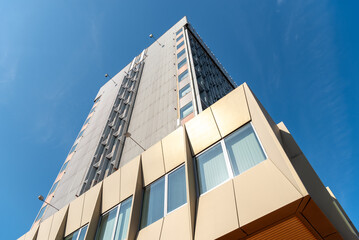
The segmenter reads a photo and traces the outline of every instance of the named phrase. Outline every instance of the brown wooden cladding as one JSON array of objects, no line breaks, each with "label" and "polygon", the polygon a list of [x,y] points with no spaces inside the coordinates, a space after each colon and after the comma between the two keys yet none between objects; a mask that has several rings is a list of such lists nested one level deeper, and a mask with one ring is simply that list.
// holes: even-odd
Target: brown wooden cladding
[{"label": "brown wooden cladding", "polygon": [[298,239],[303,240],[301,239],[310,240],[314,240],[318,239],[313,236],[313,235],[297,217],[293,217],[280,223],[263,231],[250,237],[246,238],[246,240],[265,240],[269,239],[274,240],[272,239],[281,240],[289,240],[287,239],[296,240]]}]

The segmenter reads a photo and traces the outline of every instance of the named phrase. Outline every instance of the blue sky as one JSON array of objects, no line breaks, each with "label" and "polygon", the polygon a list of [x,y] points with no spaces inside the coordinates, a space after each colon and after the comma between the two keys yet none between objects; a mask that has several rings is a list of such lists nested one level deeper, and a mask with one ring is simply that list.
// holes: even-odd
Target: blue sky
[{"label": "blue sky", "polygon": [[359,169],[358,111],[359,107],[359,44],[357,1],[290,1],[286,0],[238,1],[182,1],[178,2],[160,1],[41,1],[37,0],[27,1],[0,1],[0,146],[2,173],[0,177],[0,187],[4,195],[0,198],[1,214],[1,239],[16,239],[28,230],[41,205],[36,196],[48,192],[91,107],[99,87],[106,81],[104,74],[114,75],[152,42],[147,36],[151,33],[159,36],[185,15],[237,83],[247,82],[276,122],[284,121],[325,185],[330,187],[356,226],[359,227],[359,177],[356,173]]}]

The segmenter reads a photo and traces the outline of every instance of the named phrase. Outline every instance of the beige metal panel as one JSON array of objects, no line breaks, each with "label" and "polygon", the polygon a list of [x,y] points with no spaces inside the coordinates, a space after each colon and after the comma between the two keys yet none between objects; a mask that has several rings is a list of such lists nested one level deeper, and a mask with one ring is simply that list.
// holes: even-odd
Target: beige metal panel
[{"label": "beige metal panel", "polygon": [[64,237],[65,228],[68,212],[69,206],[67,205],[61,209],[53,215],[53,219],[49,236],[49,240],[62,240]]},{"label": "beige metal panel", "polygon": [[70,203],[69,208],[68,218],[67,219],[65,231],[65,236],[67,236],[73,232],[81,227],[81,220],[83,208],[84,200],[84,196],[86,195],[81,195]]},{"label": "beige metal panel", "polygon": [[167,136],[162,140],[163,152],[164,159],[165,165],[165,169],[166,173],[170,171],[181,164],[185,162],[186,158],[186,141],[184,133],[184,129],[183,127],[179,127],[173,132]]},{"label": "beige metal panel", "polygon": [[295,169],[308,192],[311,197],[333,225],[337,230],[343,237],[344,239],[348,239],[352,238],[356,235],[355,232],[357,232],[354,225],[350,221],[343,210],[335,206],[335,201],[323,184],[318,176],[306,158],[303,154],[290,133],[283,123],[278,124],[282,138],[283,145],[288,155],[292,157],[291,159],[291,163],[294,168]]},{"label": "beige metal panel", "polygon": [[84,226],[85,224],[90,222],[92,218],[95,213],[94,211],[96,207],[96,205],[100,204],[99,202],[101,201],[100,197],[102,186],[102,182],[99,183],[87,191],[84,195],[84,200],[83,211],[81,221],[81,226]]},{"label": "beige metal panel", "polygon": [[37,240],[48,240],[50,232],[53,219],[53,214],[52,216],[48,218],[42,222],[41,223],[39,227],[39,231],[38,233]]},{"label": "beige metal panel", "polygon": [[163,218],[140,230],[137,237],[137,240],[159,240],[160,238],[163,221]]},{"label": "beige metal panel", "polygon": [[187,240],[192,239],[192,233],[189,226],[190,221],[188,213],[189,213],[188,206],[189,208],[188,204],[187,204],[172,212],[165,216],[161,233],[161,235],[160,239],[165,240],[169,239],[174,240],[182,240],[186,239]]},{"label": "beige metal panel", "polygon": [[136,177],[136,181],[135,192],[132,199],[132,203],[130,216],[129,221],[129,226],[127,239],[130,240],[134,240],[137,234],[140,221],[142,202],[142,197],[143,181],[142,168],[141,164],[141,160],[140,158],[139,166],[137,170]]},{"label": "beige metal panel", "polygon": [[162,146],[161,141],[154,145],[144,152],[142,154],[142,162],[143,172],[144,182],[145,186],[146,186],[157,179],[165,174],[165,169],[163,157]]},{"label": "beige metal panel", "polygon": [[240,221],[240,225],[243,226],[291,203],[303,197],[291,183],[287,179],[274,165],[270,160],[265,160],[254,167],[234,178],[234,184],[238,214]]},{"label": "beige metal panel", "polygon": [[86,224],[85,223],[89,222],[89,223],[85,240],[93,240],[95,237],[96,231],[98,226],[98,222],[100,218],[101,209],[102,191],[102,182],[95,185],[97,186],[92,187],[89,191],[85,193],[85,197],[84,208],[82,218],[82,226]]},{"label": "beige metal panel", "polygon": [[316,204],[311,198],[310,200],[306,206],[302,213],[303,215],[323,238],[336,233],[337,232],[335,228]]},{"label": "beige metal panel", "polygon": [[188,208],[190,219],[190,226],[191,238],[192,240],[195,232],[195,219],[196,213],[197,199],[196,186],[195,175],[194,164],[188,140],[187,136],[185,136],[186,142],[185,146],[186,148],[186,161],[185,165],[186,171],[186,178],[187,198],[187,202],[189,206]]},{"label": "beige metal panel", "polygon": [[120,173],[121,169],[118,169],[118,170],[103,180],[102,204],[101,213],[105,212],[114,206],[120,203],[120,185],[121,175]]},{"label": "beige metal panel", "polygon": [[140,166],[140,155],[134,159],[129,162],[121,168],[121,172],[120,191],[120,201],[122,201],[130,196],[134,194],[137,180],[138,170]]},{"label": "beige metal panel", "polygon": [[25,238],[25,240],[36,240],[37,235],[39,227],[39,225],[35,226],[33,226],[30,231],[26,233]]},{"label": "beige metal panel", "polygon": [[251,120],[251,119],[246,99],[244,92],[243,85],[241,85],[221,99],[212,105],[211,108],[219,130],[222,137],[226,136],[243,125]]},{"label": "beige metal panel", "polygon": [[297,145],[295,141],[288,130],[283,122],[281,122],[277,124],[277,125],[280,131],[280,134],[282,139],[282,143],[285,151],[290,159],[301,154],[302,154],[302,152],[298,145]]},{"label": "beige metal panel", "polygon": [[194,118],[189,121],[185,124],[186,129],[191,145],[193,152],[195,155],[221,139],[221,137],[216,124],[212,113],[210,108],[208,108],[202,112]]},{"label": "beige metal panel", "polygon": [[195,233],[195,239],[199,240],[202,239],[206,240],[211,239],[215,239],[219,237],[235,230],[239,228],[239,224],[235,200],[235,197],[232,180],[229,181],[211,190],[203,195],[199,197],[197,216],[196,226]]},{"label": "beige metal panel", "polygon": [[26,234],[23,235],[19,238],[16,240],[25,240]]},{"label": "beige metal panel", "polygon": [[298,176],[286,154],[282,146],[270,125],[268,120],[260,107],[259,103],[245,82],[243,85],[250,112],[253,125],[265,151],[266,151],[267,156],[274,164],[286,177],[297,189],[303,195],[307,195],[308,193],[302,182]]}]

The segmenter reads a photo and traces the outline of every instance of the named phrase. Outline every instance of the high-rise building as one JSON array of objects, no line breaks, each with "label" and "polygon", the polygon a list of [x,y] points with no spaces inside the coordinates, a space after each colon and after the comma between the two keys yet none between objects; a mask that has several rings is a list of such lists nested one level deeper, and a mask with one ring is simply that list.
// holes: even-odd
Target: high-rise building
[{"label": "high-rise building", "polygon": [[283,123],[275,124],[248,86],[244,83],[238,87],[184,17],[138,56],[100,89],[94,100],[94,104],[69,153],[30,231],[19,239],[25,240],[62,239],[297,239],[358,239],[358,232],[330,190],[324,186]]}]

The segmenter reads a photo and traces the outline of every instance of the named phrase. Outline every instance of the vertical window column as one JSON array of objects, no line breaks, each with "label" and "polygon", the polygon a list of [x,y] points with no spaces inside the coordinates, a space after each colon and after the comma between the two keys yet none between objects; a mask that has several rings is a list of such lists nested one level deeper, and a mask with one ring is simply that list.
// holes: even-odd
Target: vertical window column
[{"label": "vertical window column", "polygon": [[179,118],[183,123],[191,118],[191,114],[193,113],[193,98],[188,98],[190,97],[182,98],[186,95],[191,92],[191,87],[188,69],[188,63],[187,56],[185,56],[186,52],[185,44],[186,44],[184,39],[185,34],[182,27],[180,30],[176,32],[176,38],[177,60],[177,70],[178,80],[177,85],[179,113]]}]

